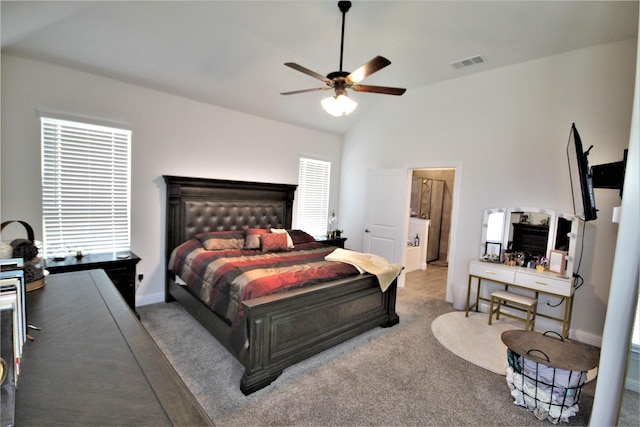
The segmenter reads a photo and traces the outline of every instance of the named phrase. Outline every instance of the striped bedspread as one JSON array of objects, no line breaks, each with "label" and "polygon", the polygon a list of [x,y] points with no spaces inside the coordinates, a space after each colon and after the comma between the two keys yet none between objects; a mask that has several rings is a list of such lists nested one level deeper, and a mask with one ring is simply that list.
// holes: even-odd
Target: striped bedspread
[{"label": "striped bedspread", "polygon": [[298,244],[293,250],[263,253],[259,250],[234,249],[209,251],[204,249],[199,239],[193,239],[184,243],[174,250],[169,261],[169,269],[184,281],[189,290],[234,328],[242,323],[244,316],[241,302],[274,293],[359,274],[357,268],[349,264],[325,260],[326,256],[336,249],[316,242]]}]

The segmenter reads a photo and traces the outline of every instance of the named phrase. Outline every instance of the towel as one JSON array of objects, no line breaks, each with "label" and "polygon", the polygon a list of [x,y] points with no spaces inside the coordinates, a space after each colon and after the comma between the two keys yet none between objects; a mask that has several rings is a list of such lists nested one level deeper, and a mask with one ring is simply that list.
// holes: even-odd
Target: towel
[{"label": "towel", "polygon": [[342,262],[350,264],[363,271],[376,275],[382,291],[385,292],[393,281],[401,272],[403,268],[401,265],[391,263],[384,258],[375,254],[359,252],[338,248],[325,257],[325,260],[332,261]]}]

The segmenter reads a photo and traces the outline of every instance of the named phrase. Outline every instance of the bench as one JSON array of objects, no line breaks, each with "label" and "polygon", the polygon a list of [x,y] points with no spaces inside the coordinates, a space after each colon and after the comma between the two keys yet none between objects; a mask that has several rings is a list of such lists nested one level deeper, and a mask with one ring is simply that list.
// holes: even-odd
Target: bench
[{"label": "bench", "polygon": [[[525,330],[529,330],[533,331],[536,317],[537,298],[532,298],[522,295],[500,290],[492,293],[491,298],[488,324],[491,325],[493,316],[496,313],[496,320],[499,320],[500,314],[525,322]],[[500,310],[504,302],[519,306],[520,307],[513,307],[527,313],[526,318],[522,318],[512,314]],[[497,307],[494,309],[494,304]]]}]

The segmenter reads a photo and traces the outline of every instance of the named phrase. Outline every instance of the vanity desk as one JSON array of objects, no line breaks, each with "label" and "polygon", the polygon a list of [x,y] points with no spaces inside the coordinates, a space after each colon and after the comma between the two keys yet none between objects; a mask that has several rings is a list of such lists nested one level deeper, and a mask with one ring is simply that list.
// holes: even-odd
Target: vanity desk
[{"label": "vanity desk", "polygon": [[[470,264],[467,295],[465,317],[473,309],[478,310],[478,305],[481,300],[489,302],[490,298],[481,297],[481,282],[485,280],[502,284],[507,291],[511,287],[535,293],[535,298],[538,299],[538,293],[561,298],[564,298],[564,314],[561,318],[537,312],[537,316],[557,321],[562,323],[562,337],[566,339],[569,335],[574,291],[572,279],[549,271],[538,271],[534,269],[480,261],[472,261]],[[471,292],[474,278],[476,282],[476,302],[471,304]]]},{"label": "vanity desk", "polygon": [[[573,300],[575,290],[573,276],[577,249],[580,238],[578,225],[579,220],[573,215],[546,209],[513,207],[490,209],[484,211],[480,252],[480,260],[470,262],[465,316],[474,309],[478,312],[479,301],[490,301],[490,297],[482,296],[482,282],[502,284],[507,292],[511,288],[518,293],[534,293],[540,307],[545,307],[546,298],[539,298],[539,294],[562,299],[558,305],[564,304],[562,313],[554,309],[552,314],[537,310],[536,316],[560,322],[562,326],[562,337],[569,338]],[[475,303],[471,302],[474,281],[476,294]],[[534,268],[539,264],[545,265],[544,271]]]}]

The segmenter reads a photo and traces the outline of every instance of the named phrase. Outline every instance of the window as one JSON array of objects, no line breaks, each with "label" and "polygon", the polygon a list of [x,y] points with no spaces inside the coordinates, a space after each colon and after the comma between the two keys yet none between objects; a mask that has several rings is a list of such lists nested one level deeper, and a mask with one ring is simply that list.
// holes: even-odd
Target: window
[{"label": "window", "polygon": [[329,202],[330,162],[323,161],[305,158],[300,158],[297,203],[297,227],[302,230],[314,236],[323,236],[327,234],[328,206]]},{"label": "window", "polygon": [[131,131],[103,126],[42,117],[41,122],[42,156],[42,175],[43,235],[44,253],[48,256],[56,254],[66,254],[80,250],[84,253],[100,253],[130,250],[129,224],[130,212],[130,153]]}]

